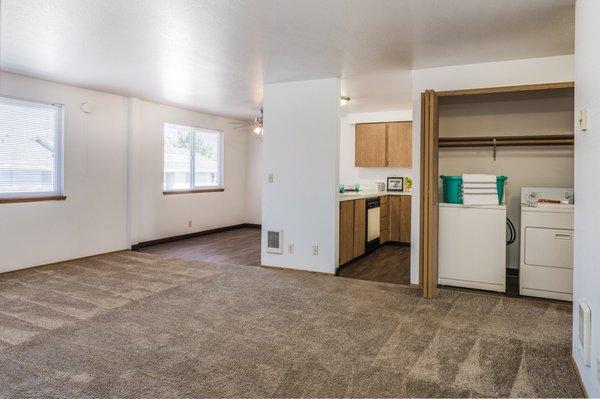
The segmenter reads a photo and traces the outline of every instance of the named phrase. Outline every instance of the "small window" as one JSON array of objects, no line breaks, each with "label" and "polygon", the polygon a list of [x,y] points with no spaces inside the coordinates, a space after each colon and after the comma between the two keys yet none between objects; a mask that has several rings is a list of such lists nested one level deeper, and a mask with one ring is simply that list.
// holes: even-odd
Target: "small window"
[{"label": "small window", "polygon": [[57,105],[0,97],[0,200],[8,200],[22,198],[53,197],[62,196],[62,120],[63,114],[61,105]]},{"label": "small window", "polygon": [[165,124],[164,129],[164,190],[169,192],[178,191],[198,191],[222,188],[222,133],[218,131],[171,124]]}]

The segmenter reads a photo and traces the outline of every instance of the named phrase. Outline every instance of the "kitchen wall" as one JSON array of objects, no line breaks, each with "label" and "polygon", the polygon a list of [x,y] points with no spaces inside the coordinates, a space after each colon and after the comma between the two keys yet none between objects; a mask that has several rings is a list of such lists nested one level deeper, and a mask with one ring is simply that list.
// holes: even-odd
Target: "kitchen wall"
[{"label": "kitchen wall", "polygon": [[[0,204],[0,272],[23,268],[126,248],[127,145],[127,100],[123,97],[3,72],[0,72],[0,94],[30,100],[64,104],[64,190],[67,200],[6,204]],[[79,109],[82,102],[90,102],[96,108],[92,114],[85,114]]]},{"label": "kitchen wall", "polygon": [[[246,155],[249,151],[254,160],[260,153],[260,146],[248,129],[231,129],[230,119],[178,108],[8,73],[0,71],[0,94],[24,99],[64,104],[64,185],[66,200],[7,204],[0,204],[0,272],[18,269],[124,249],[137,242],[242,223],[260,221],[260,213],[256,212],[257,171],[250,169]],[[222,130],[224,134],[225,153],[224,192],[162,196],[162,189],[162,127],[165,122],[179,123]],[[247,179],[254,179],[255,191],[250,196],[252,204],[246,216]],[[82,102],[92,103],[95,109],[90,115],[79,110]],[[186,226],[191,218],[192,228]],[[251,142],[252,152],[247,150]]]},{"label": "kitchen wall", "polygon": [[[544,134],[564,134],[572,132],[573,116],[573,90],[562,90],[554,93],[501,94],[459,98],[455,97],[441,98],[439,112],[440,122],[439,129],[441,137],[521,135]],[[497,158],[494,162],[491,148],[442,149],[439,154],[439,175],[460,175],[464,173],[484,173],[507,176],[506,197],[508,218],[514,223],[517,230],[517,241],[507,247],[507,263],[510,268],[519,268],[520,188],[526,186],[573,187],[573,147],[503,147],[497,149]]]},{"label": "kitchen wall", "polygon": [[[420,160],[421,102],[421,93],[426,89],[439,90],[446,90],[515,85],[572,81],[574,77],[573,55],[552,57],[536,58],[498,62],[463,65],[416,70],[412,73],[413,83],[413,160]],[[413,168],[413,181],[412,210],[420,210],[420,169],[416,164]],[[412,213],[411,228],[411,245],[414,249],[419,247],[420,213],[416,211]],[[411,251],[411,283],[415,284],[419,283],[419,251]]]},{"label": "kitchen wall", "polygon": [[[131,203],[129,215],[130,231],[129,244],[238,224],[246,222],[246,162],[247,144],[250,134],[247,129],[235,129],[231,119],[140,100],[131,100],[130,105],[130,114],[139,119],[132,121],[130,169]],[[224,145],[224,192],[163,195],[163,129],[165,122],[218,130],[223,131]],[[188,220],[192,220],[192,226],[188,227]]]},{"label": "kitchen wall", "polygon": [[400,121],[408,121],[412,120],[412,114],[411,110],[400,110],[398,111],[393,111],[366,113],[359,113],[349,114],[340,118],[340,183],[345,184],[352,184],[359,183],[362,189],[376,189],[375,182],[382,181],[387,183],[387,177],[394,176],[412,176],[412,168],[364,168],[355,166],[355,125],[358,123],[366,123]]},{"label": "kitchen wall", "polygon": [[[575,150],[575,196],[576,200],[575,213],[574,293],[573,332],[573,355],[589,397],[600,397],[600,294],[598,288],[600,284],[600,253],[597,248],[600,235],[600,208],[597,201],[600,196],[600,179],[598,173],[600,165],[600,81],[598,74],[600,70],[600,54],[598,50],[598,37],[600,37],[600,2],[593,0],[578,0],[576,6],[575,59],[575,110],[577,116],[580,109],[588,109],[588,130],[584,132],[579,131],[576,125]],[[579,319],[578,304],[581,299],[586,300],[591,308],[591,366],[586,366],[578,349]]]},{"label": "kitchen wall", "polygon": [[[340,120],[340,79],[333,78],[270,84],[264,85],[264,118],[263,171],[265,175],[273,174],[273,182],[269,183],[266,175],[262,180],[262,265],[308,270],[327,273],[334,273],[338,260],[338,192]],[[283,230],[284,254],[271,254],[266,252],[266,233],[268,229]],[[294,244],[294,254],[288,253],[288,244]],[[318,254],[313,254],[314,245],[318,245]]]}]

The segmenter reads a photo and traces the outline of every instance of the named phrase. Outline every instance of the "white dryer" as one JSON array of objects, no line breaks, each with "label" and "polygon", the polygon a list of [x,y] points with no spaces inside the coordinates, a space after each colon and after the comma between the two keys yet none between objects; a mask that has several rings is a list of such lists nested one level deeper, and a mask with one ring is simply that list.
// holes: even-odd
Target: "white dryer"
[{"label": "white dryer", "polygon": [[[520,265],[520,291],[521,295],[572,301],[573,269],[574,209],[572,202],[573,196],[573,188],[556,188],[522,187],[521,192]],[[537,203],[539,199],[559,200],[564,203],[556,204]]]}]

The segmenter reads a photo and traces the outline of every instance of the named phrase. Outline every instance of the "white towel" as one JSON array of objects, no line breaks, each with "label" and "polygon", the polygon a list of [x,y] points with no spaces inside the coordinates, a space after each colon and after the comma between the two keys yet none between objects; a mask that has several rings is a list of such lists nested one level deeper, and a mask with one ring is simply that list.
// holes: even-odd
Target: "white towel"
[{"label": "white towel", "polygon": [[498,200],[496,180],[496,175],[474,174],[463,174],[463,203],[465,206],[482,205],[498,205]]},{"label": "white towel", "polygon": [[497,179],[495,175],[481,174],[464,174],[462,175],[463,181],[463,183],[470,183],[474,182],[478,183],[495,183]]},{"label": "white towel", "polygon": [[495,183],[463,183],[463,189],[497,189],[497,184]]},{"label": "white towel", "polygon": [[463,190],[463,194],[465,195],[474,194],[496,194],[497,196],[497,189],[495,188],[485,188],[481,189],[477,188],[472,189],[468,188],[464,188]]},{"label": "white towel", "polygon": [[498,205],[499,201],[498,200],[498,194],[478,194],[476,195],[463,195],[463,205],[467,206],[480,205]]}]

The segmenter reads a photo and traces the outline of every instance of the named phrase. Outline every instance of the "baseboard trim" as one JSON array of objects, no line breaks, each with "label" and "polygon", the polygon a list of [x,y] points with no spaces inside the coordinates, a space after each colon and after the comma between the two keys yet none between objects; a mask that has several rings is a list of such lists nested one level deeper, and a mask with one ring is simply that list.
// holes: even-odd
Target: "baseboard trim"
[{"label": "baseboard trim", "polygon": [[569,361],[571,366],[573,369],[581,389],[585,398],[589,398],[589,396],[583,383],[583,380],[576,362],[572,354],[569,357]]},{"label": "baseboard trim", "polygon": [[234,225],[222,227],[190,233],[181,235],[166,237],[162,238],[138,243],[131,246],[131,251],[138,251],[139,249],[155,245],[187,239],[217,233],[233,230],[241,228],[261,228],[261,224],[243,223]]}]

